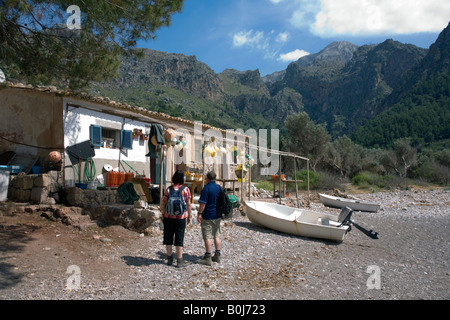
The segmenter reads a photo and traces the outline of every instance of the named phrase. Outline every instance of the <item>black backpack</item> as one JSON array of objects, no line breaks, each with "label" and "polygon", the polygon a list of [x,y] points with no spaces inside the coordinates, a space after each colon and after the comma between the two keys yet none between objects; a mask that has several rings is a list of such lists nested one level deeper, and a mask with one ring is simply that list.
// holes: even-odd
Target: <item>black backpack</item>
[{"label": "black backpack", "polygon": [[220,191],[217,202],[217,211],[221,218],[224,219],[228,219],[232,218],[233,209],[229,198],[225,190],[221,187],[220,186]]}]

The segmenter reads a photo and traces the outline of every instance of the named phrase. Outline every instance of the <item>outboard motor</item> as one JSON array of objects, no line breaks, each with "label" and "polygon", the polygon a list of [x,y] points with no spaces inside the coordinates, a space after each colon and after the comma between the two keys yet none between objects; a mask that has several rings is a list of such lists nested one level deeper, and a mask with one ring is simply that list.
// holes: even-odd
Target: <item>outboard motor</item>
[{"label": "outboard motor", "polygon": [[375,232],[372,230],[369,231],[353,221],[351,218],[353,211],[352,209],[348,207],[343,207],[339,215],[338,220],[341,224],[340,226],[348,225],[349,226],[348,233],[351,229],[352,224],[353,225],[359,230],[368,236],[373,239],[379,239],[378,232]]}]

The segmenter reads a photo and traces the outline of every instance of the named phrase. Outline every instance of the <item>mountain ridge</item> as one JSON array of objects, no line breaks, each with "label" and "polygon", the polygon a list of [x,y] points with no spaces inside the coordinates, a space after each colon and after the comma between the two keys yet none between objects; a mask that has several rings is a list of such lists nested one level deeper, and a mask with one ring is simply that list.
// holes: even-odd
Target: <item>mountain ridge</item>
[{"label": "mountain ridge", "polygon": [[[444,66],[434,66],[442,60],[431,58],[426,58],[433,49],[442,55],[441,46],[432,45],[429,50],[388,39],[382,43],[369,45],[358,46],[346,41],[331,43],[319,52],[302,58],[292,63],[284,70],[262,77],[258,69],[242,71],[227,69],[217,74],[208,66],[195,57],[144,49],[144,57],[141,61],[136,58],[123,58],[119,77],[114,80],[94,85],[93,92],[109,95],[124,102],[135,103],[150,109],[205,122],[228,129],[271,128],[283,129],[285,119],[291,114],[306,111],[312,120],[325,126],[334,138],[344,134],[351,135],[364,123],[389,109],[407,93],[421,77],[414,70],[427,64],[437,68]],[[438,41],[448,45],[450,39],[446,36]]]},{"label": "mountain ridge", "polygon": [[[300,58],[292,63],[296,64],[303,67],[307,67],[313,65],[319,65],[322,63],[329,63],[331,62],[343,64],[347,63],[352,58],[353,54],[359,46],[347,41],[335,41],[326,46],[326,47],[317,53],[311,54]],[[284,70],[278,71],[268,75],[264,76],[263,79],[266,82],[274,82],[280,80],[286,74],[286,69]]]},{"label": "mountain ridge", "polygon": [[431,45],[425,57],[413,68],[409,70],[398,86],[398,90],[388,99],[386,105],[393,104],[390,108],[370,119],[353,133],[352,137],[356,142],[368,146],[382,146],[391,145],[396,138],[411,137],[414,144],[421,145],[436,141],[450,139],[450,24],[442,31],[435,43]]}]

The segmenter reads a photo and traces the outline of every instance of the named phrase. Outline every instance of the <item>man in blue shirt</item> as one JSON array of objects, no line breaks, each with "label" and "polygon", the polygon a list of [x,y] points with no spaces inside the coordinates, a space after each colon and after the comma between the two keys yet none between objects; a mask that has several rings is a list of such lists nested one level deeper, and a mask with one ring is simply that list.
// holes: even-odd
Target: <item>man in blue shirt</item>
[{"label": "man in blue shirt", "polygon": [[[221,242],[220,237],[221,231],[220,227],[221,219],[220,214],[217,213],[217,203],[220,191],[220,186],[215,182],[216,174],[212,171],[207,173],[205,180],[206,184],[201,193],[199,200],[198,222],[201,223],[202,234],[205,245],[206,252],[204,258],[198,261],[201,264],[212,266],[212,261],[216,262],[220,262],[220,258]],[[214,256],[211,258],[212,246],[212,238],[214,240],[215,252]]]}]

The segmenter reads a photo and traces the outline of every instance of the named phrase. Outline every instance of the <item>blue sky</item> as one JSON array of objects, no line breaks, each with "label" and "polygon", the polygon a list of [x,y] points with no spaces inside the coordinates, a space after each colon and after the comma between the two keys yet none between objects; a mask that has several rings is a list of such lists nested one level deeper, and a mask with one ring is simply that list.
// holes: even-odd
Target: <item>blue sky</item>
[{"label": "blue sky", "polygon": [[259,69],[262,76],[285,69],[289,63],[304,55],[317,53],[333,41],[348,41],[358,45],[375,44],[391,39],[425,48],[429,47],[448,24],[450,19],[450,0],[185,0],[182,12],[172,16],[172,24],[157,31],[157,39],[138,43],[138,46],[156,50],[195,56],[218,73],[227,68],[231,68],[243,71]]}]

